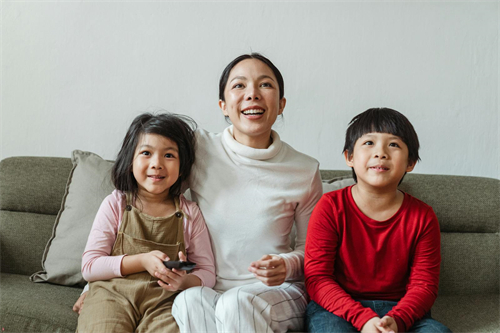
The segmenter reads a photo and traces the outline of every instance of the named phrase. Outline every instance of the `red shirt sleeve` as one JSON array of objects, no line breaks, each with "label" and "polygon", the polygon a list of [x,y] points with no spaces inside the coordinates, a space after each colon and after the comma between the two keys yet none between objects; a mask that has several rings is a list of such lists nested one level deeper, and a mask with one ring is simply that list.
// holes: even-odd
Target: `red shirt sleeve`
[{"label": "red shirt sleeve", "polygon": [[345,209],[339,206],[341,201],[333,201],[330,194],[325,194],[317,204],[311,216],[309,223],[306,241],[304,271],[307,290],[312,300],[327,310],[353,324],[356,329],[361,330],[364,324],[370,319],[378,316],[372,309],[363,307],[360,303],[356,301],[337,283],[334,272],[335,266],[335,262],[339,245],[339,227],[338,218],[345,213]]},{"label": "red shirt sleeve", "polygon": [[431,308],[437,296],[438,290],[441,257],[440,252],[440,230],[437,218],[433,210],[429,207],[420,231],[419,229],[417,242],[413,256],[412,261],[409,279],[406,288],[406,293],[392,310],[387,315],[394,318],[398,326],[398,331],[405,332],[412,326],[415,321],[423,317]]}]

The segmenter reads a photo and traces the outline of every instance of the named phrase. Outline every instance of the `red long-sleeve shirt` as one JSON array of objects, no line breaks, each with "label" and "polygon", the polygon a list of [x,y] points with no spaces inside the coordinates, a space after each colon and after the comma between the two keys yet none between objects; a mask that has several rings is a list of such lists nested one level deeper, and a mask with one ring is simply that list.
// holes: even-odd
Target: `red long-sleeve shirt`
[{"label": "red long-sleeve shirt", "polygon": [[352,197],[351,186],[340,190],[324,194],[316,206],[309,221],[305,252],[305,274],[307,290],[312,300],[327,310],[352,323],[355,328],[360,330],[366,322],[377,315],[372,309],[363,307],[357,300],[389,300],[399,302],[387,315],[394,318],[400,332],[406,331],[420,318],[430,310],[437,296],[440,267],[440,231],[437,218],[431,207],[406,193],[402,205],[396,214],[386,221],[377,221],[369,218],[360,211]]}]

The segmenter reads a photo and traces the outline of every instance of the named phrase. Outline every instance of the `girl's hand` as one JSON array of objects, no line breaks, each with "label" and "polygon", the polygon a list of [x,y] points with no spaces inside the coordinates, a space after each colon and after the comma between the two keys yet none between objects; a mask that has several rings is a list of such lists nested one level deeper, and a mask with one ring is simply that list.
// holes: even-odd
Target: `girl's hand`
[{"label": "girl's hand", "polygon": [[[166,268],[164,273],[157,272],[155,277],[159,278],[158,284],[164,289],[168,291],[176,291],[180,290],[187,289],[186,287],[188,276],[187,271],[183,270],[172,269],[172,270]],[[182,261],[187,261],[187,259],[183,252],[179,252],[179,259]]]},{"label": "girl's hand", "polygon": [[73,311],[79,314],[80,314],[83,308],[84,302],[85,297],[86,297],[88,292],[83,292],[85,293],[82,293],[76,302],[73,307]]},{"label": "girl's hand", "polygon": [[155,250],[150,252],[142,254],[141,257],[141,262],[142,266],[151,276],[156,277],[156,273],[166,274],[167,270],[163,262],[170,259],[165,253]]},{"label": "girl's hand", "polygon": [[252,262],[248,270],[254,274],[254,276],[268,286],[275,286],[280,285],[285,282],[286,276],[286,265],[284,259],[279,256],[275,255],[264,255],[260,260]]}]

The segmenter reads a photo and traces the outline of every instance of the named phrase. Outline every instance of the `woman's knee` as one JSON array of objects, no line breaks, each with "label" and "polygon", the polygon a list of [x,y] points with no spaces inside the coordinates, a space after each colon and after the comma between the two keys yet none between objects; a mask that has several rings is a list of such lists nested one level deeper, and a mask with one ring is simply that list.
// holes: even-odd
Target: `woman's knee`
[{"label": "woman's knee", "polygon": [[204,287],[192,287],[181,292],[175,299],[173,303],[172,309],[172,313],[175,317],[180,312],[186,313],[187,310],[193,310],[201,307],[203,298],[204,291]]}]

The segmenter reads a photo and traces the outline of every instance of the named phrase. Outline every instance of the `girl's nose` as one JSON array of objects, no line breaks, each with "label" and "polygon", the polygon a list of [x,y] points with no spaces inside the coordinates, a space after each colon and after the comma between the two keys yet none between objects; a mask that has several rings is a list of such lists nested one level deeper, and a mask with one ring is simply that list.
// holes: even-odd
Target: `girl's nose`
[{"label": "girl's nose", "polygon": [[153,158],[151,161],[151,168],[156,169],[162,169],[162,165],[160,159],[158,158]]}]

